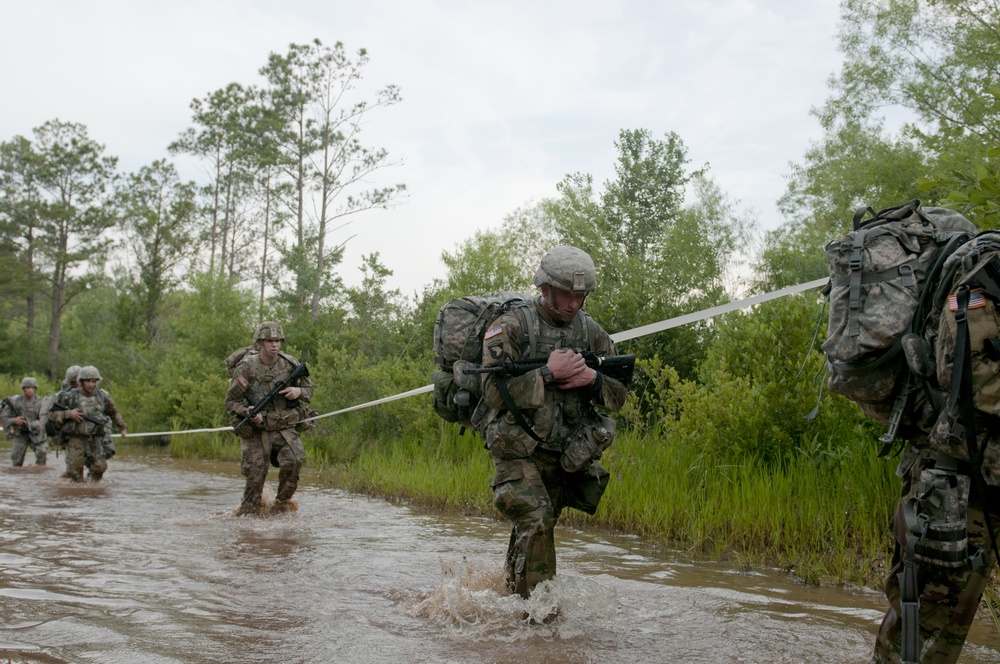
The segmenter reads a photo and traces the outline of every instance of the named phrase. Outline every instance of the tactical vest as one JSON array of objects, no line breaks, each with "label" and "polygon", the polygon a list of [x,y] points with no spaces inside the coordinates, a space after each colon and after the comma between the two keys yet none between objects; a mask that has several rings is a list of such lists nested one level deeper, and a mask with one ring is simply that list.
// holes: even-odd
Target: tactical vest
[{"label": "tactical vest", "polygon": [[106,413],[107,401],[105,392],[97,388],[91,396],[85,396],[79,389],[75,388],[67,392],[60,402],[70,409],[77,409],[86,415],[103,422],[105,425],[98,425],[85,419],[76,422],[67,416],[63,420],[62,432],[65,437],[77,437],[104,436],[111,423],[110,419]]},{"label": "tactical vest", "polygon": [[24,418],[27,423],[23,426],[12,428],[11,435],[27,436],[32,442],[38,442],[44,438],[42,427],[39,418],[41,406],[41,400],[37,397],[27,402],[22,395],[15,395],[8,400],[9,406],[5,407],[5,414],[10,420],[20,416]]},{"label": "tactical vest", "polygon": [[[248,376],[251,380],[244,397],[244,404],[250,407],[260,402],[270,391],[276,383],[288,377],[297,365],[290,356],[279,352],[279,359],[273,365],[269,366],[260,361],[260,354],[248,354],[243,361],[249,366]],[[264,420],[262,428],[268,431],[275,431],[293,427],[304,417],[305,407],[298,401],[290,402],[283,398],[278,398],[266,407],[262,413]]]},{"label": "tactical vest", "polygon": [[[538,311],[535,303],[531,301],[515,307],[513,311],[521,324],[525,337],[522,343],[522,360],[544,358],[556,349],[567,348],[577,352],[594,349],[598,326],[588,314],[581,309],[568,324],[558,327],[545,323]],[[565,437],[582,423],[596,417],[590,400],[581,389],[571,390],[551,389],[546,391],[546,405],[534,411],[533,428],[547,442],[539,444],[544,448],[561,452]]]}]

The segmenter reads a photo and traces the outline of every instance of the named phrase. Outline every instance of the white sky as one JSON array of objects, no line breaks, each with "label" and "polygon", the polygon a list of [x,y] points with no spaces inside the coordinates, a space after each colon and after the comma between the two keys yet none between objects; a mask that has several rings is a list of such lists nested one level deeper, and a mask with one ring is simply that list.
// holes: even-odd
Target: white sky
[{"label": "white sky", "polygon": [[[789,162],[797,161],[822,132],[809,111],[827,98],[826,80],[841,66],[834,38],[839,17],[837,0],[508,0],[489,2],[446,0],[231,0],[128,1],[0,0],[0,141],[24,135],[51,118],[82,123],[127,172],[167,156],[167,145],[190,125],[190,102],[230,83],[260,84],[258,72],[271,52],[285,53],[290,43],[343,41],[349,53],[365,47],[371,59],[364,80],[374,88],[393,83],[401,88],[403,103],[373,114],[361,140],[406,161],[387,180],[408,184],[407,201],[392,210],[363,213],[334,243],[353,235],[341,272],[348,283],[358,283],[361,255],[376,251],[394,275],[389,284],[410,296],[446,272],[439,256],[478,229],[496,227],[515,209],[556,194],[555,186],[567,173],[590,172],[599,186],[612,176],[619,130],[645,128],[658,138],[673,130],[685,141],[694,167],[707,162],[724,192],[771,229],[781,222],[774,203],[784,191]],[[188,166],[182,176],[196,180],[202,174]]]}]

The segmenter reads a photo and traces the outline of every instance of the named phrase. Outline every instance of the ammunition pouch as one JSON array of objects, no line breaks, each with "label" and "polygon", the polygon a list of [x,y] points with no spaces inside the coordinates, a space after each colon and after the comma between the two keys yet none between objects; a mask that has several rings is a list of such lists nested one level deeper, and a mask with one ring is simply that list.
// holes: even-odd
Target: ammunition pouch
[{"label": "ammunition pouch", "polygon": [[970,477],[949,469],[927,468],[921,470],[916,496],[906,502],[903,513],[908,533],[917,538],[913,555],[917,561],[948,568],[959,568],[967,565],[969,560],[968,509]]},{"label": "ammunition pouch", "polygon": [[587,423],[578,427],[571,432],[563,446],[563,451],[560,457],[560,464],[567,473],[574,473],[584,468],[587,464],[600,458],[604,450],[612,444],[616,431],[616,423],[614,419],[605,415],[597,415],[597,422]]},{"label": "ammunition pouch", "polygon": [[518,424],[516,416],[511,411],[505,411],[501,416],[496,418],[487,428],[487,438],[489,450],[494,458],[504,460],[521,459],[529,457],[538,445],[538,441],[532,438],[523,427]]}]

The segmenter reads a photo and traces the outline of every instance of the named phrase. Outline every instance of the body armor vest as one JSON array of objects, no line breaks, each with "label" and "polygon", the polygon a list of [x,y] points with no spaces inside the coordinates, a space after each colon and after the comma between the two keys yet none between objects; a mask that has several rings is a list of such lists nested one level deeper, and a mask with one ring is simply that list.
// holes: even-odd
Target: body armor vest
[{"label": "body armor vest", "polygon": [[[292,372],[296,366],[284,354],[280,354],[278,359],[271,367],[260,361],[259,355],[251,355],[249,360],[251,381],[244,396],[244,404],[251,407],[258,403],[269,393],[276,383],[287,378]],[[268,431],[275,431],[292,427],[301,419],[298,401],[290,402],[283,397],[279,397],[266,407],[262,413],[264,420],[262,428]]]},{"label": "body armor vest", "polygon": [[[594,348],[597,326],[584,311],[580,310],[568,324],[558,327],[546,323],[541,317],[534,302],[528,302],[512,310],[521,323],[525,336],[522,342],[522,359],[534,359],[545,358],[555,349],[566,348],[578,352]],[[546,391],[546,405],[536,410],[533,415],[533,429],[548,442],[539,444],[544,448],[560,452],[566,435],[588,420],[587,416],[594,413],[593,406],[584,389],[563,390],[551,389]]]},{"label": "body armor vest", "polygon": [[63,431],[64,435],[83,437],[88,436],[103,436],[110,425],[110,419],[105,412],[106,402],[103,391],[97,387],[91,396],[86,396],[77,389],[72,389],[67,393],[68,397],[64,404],[71,409],[77,409],[87,415],[106,423],[102,427],[84,419],[78,423],[67,417],[63,421]]}]

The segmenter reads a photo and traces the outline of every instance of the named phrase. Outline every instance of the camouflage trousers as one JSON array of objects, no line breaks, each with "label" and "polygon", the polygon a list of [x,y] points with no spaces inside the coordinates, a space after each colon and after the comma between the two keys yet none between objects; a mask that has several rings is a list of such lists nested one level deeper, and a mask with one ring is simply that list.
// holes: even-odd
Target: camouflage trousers
[{"label": "camouflage trousers", "polygon": [[101,437],[93,436],[85,437],[69,437],[66,442],[66,470],[64,476],[74,481],[78,482],[83,480],[84,467],[88,472],[88,476],[93,482],[101,479],[108,466],[104,453]]},{"label": "camouflage trousers", "polygon": [[46,465],[47,457],[47,441],[31,442],[29,438],[25,436],[14,436],[12,439],[12,451],[11,456],[12,466],[19,467],[23,465],[28,447],[33,449],[36,465]]},{"label": "camouflage trousers", "polygon": [[[982,507],[984,502],[973,487],[969,502],[967,525],[970,549],[976,548],[982,551],[982,564],[953,568],[917,561],[917,588],[919,595],[919,651],[921,664],[943,664],[956,662],[959,656],[995,563],[995,559]],[[892,568],[886,578],[885,590],[890,606],[878,630],[872,664],[897,663],[901,661],[902,629],[899,575],[903,568],[902,559],[908,532],[904,518],[905,503],[916,495],[917,479],[925,463],[917,462],[903,479],[902,496],[893,521],[893,534],[896,542]],[[989,487],[985,505],[1000,506],[1000,489]],[[1000,521],[996,513],[990,512],[991,525],[995,534],[1000,532]]]},{"label": "camouflage trousers", "polygon": [[279,481],[276,502],[281,503],[290,500],[296,491],[299,480],[301,467],[305,459],[304,447],[295,429],[284,429],[277,431],[255,431],[252,436],[241,437],[241,473],[246,479],[244,494],[239,511],[240,515],[259,514],[261,498],[269,467],[273,460],[277,463],[279,470]]},{"label": "camouflage trousers", "polygon": [[508,588],[526,599],[537,584],[556,575],[556,558],[554,540],[554,529],[563,508],[566,474],[559,462],[559,454],[546,451],[539,448],[530,457],[521,459],[494,459],[496,474],[494,480],[494,505],[513,525],[505,562]]}]

